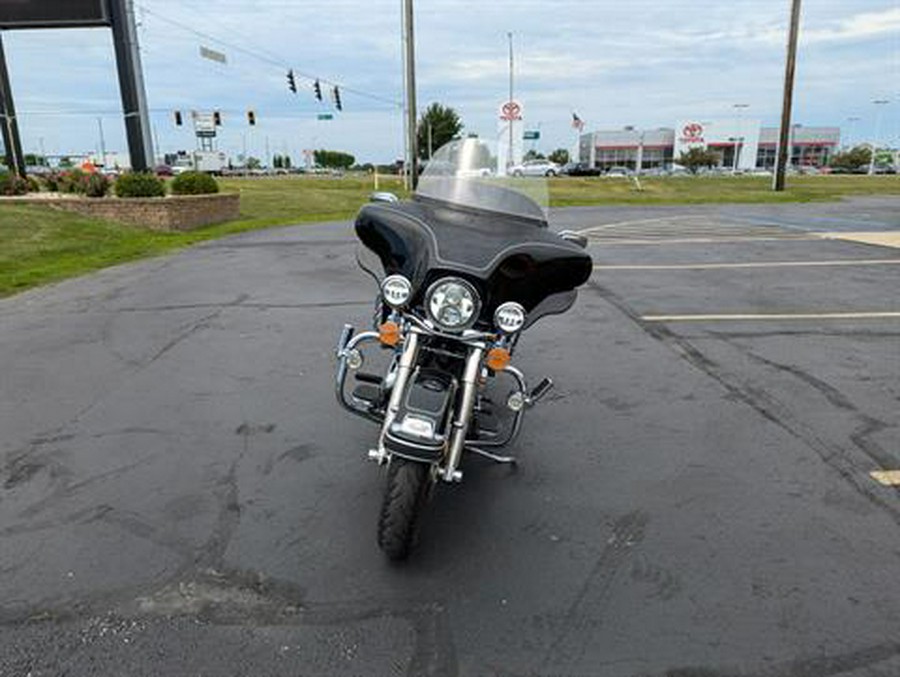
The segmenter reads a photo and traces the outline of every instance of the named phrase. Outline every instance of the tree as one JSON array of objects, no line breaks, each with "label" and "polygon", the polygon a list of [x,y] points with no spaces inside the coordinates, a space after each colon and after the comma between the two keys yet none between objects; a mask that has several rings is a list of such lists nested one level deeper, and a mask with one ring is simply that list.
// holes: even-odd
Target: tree
[{"label": "tree", "polygon": [[682,152],[677,159],[677,163],[685,168],[693,174],[696,174],[701,167],[711,167],[719,162],[719,155],[715,152],[698,146]]},{"label": "tree", "polygon": [[539,152],[533,149],[530,149],[524,154],[523,159],[526,161],[530,160],[543,159],[546,157]]},{"label": "tree", "polygon": [[69,168],[73,166],[73,162],[69,156],[63,156],[59,162],[59,166],[63,168]]},{"label": "tree", "polygon": [[252,157],[247,158],[246,165],[247,169],[257,169],[261,168],[261,162],[258,158],[250,156]]},{"label": "tree", "polygon": [[852,172],[860,170],[869,166],[872,156],[872,152],[870,148],[865,146],[857,146],[844,152],[833,155],[830,161],[831,168]]},{"label": "tree", "polygon": [[553,151],[548,157],[549,160],[557,164],[563,165],[569,162],[570,158],[568,150],[560,148]]},{"label": "tree", "polygon": [[291,159],[289,155],[285,155],[282,159],[282,166],[287,169],[289,169],[292,167],[292,163]]},{"label": "tree", "polygon": [[463,124],[458,114],[451,108],[435,102],[428,107],[419,120],[417,130],[418,158],[427,159],[435,151],[448,142],[459,136],[463,128]]},{"label": "tree", "polygon": [[351,154],[340,151],[334,151],[321,149],[314,151],[314,158],[315,164],[322,167],[338,169],[347,169],[355,163],[355,157]]},{"label": "tree", "polygon": [[278,169],[282,168],[282,157],[278,154],[273,155],[273,159],[272,163],[274,168]]}]

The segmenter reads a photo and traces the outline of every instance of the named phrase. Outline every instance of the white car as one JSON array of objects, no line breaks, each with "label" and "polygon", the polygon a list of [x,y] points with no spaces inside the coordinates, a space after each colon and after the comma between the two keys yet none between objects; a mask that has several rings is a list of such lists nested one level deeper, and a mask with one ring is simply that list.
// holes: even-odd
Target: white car
[{"label": "white car", "polygon": [[560,172],[560,166],[546,159],[527,160],[521,164],[513,166],[509,172],[514,176],[557,176]]}]

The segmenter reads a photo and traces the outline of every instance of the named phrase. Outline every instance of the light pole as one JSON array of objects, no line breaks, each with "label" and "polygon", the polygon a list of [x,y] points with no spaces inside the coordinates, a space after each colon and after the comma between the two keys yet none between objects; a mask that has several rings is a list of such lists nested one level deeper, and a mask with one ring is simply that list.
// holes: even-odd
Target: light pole
[{"label": "light pole", "polygon": [[417,116],[416,95],[414,27],[413,0],[403,0],[403,16],[405,47],[404,54],[405,67],[406,99],[407,164],[407,170],[409,178],[409,187],[415,190],[418,180],[417,162],[418,158],[417,137]]},{"label": "light pole", "polygon": [[[749,104],[745,103],[734,103],[731,107],[737,111],[737,120],[738,124],[737,135],[738,142],[743,142],[744,138],[743,127],[743,119],[742,114],[743,110],[749,108]],[[734,151],[733,174],[736,173],[738,166],[738,158],[740,151],[740,146],[735,144]]]},{"label": "light pole", "polygon": [[847,118],[848,127],[846,143],[846,148],[851,149],[852,145],[851,141],[853,133],[854,125],[857,122],[861,119],[860,117],[852,116]]},{"label": "light pole", "polygon": [[[508,31],[509,51],[509,102],[513,102],[514,92],[514,63],[513,40],[513,33]],[[513,163],[514,124],[514,121],[510,115],[509,126],[509,144],[507,168],[511,167]]]},{"label": "light pole", "polygon": [[744,136],[738,136],[734,137],[729,137],[729,141],[732,142],[734,148],[732,174],[736,174],[738,166],[738,161],[741,145],[744,140]]},{"label": "light pole", "polygon": [[872,144],[869,170],[868,175],[874,175],[875,157],[877,148],[877,144],[879,139],[883,108],[885,105],[889,104],[889,100],[883,99],[875,100],[872,103],[877,106],[875,132]]}]

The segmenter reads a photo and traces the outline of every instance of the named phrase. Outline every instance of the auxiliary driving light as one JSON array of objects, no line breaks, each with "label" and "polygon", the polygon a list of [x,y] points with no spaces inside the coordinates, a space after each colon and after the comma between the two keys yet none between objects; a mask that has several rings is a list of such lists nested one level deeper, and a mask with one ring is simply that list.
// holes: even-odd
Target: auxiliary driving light
[{"label": "auxiliary driving light", "polygon": [[498,306],[494,314],[494,321],[497,327],[504,332],[511,334],[517,332],[524,326],[526,318],[525,308],[517,302],[508,302]]},{"label": "auxiliary driving light", "polygon": [[402,275],[397,274],[386,277],[381,285],[382,296],[387,304],[394,308],[399,308],[405,305],[411,296],[412,292],[412,286],[410,281]]}]

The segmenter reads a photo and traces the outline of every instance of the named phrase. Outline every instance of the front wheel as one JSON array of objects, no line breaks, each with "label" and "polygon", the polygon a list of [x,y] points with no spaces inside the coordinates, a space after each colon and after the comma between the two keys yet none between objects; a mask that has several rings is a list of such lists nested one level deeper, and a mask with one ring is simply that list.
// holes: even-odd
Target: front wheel
[{"label": "front wheel", "polygon": [[391,560],[402,560],[407,558],[413,546],[419,514],[424,506],[428,492],[429,474],[430,468],[428,464],[408,461],[395,457],[390,462],[384,496],[378,523],[378,545]]}]

